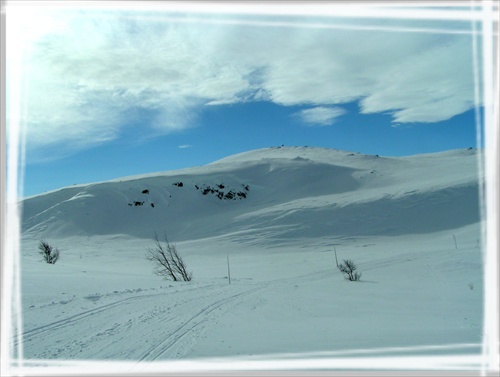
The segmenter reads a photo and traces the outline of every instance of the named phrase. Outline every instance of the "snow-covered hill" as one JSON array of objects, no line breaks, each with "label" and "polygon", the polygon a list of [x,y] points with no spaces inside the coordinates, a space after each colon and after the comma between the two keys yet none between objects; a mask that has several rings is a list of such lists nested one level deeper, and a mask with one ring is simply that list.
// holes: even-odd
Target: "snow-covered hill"
[{"label": "snow-covered hill", "polygon": [[273,227],[275,238],[337,236],[391,235],[433,232],[446,229],[452,229],[478,222],[479,216],[477,158],[477,150],[458,150],[449,152],[400,158],[370,156],[329,149],[302,147],[280,147],[252,151],[229,157],[205,166],[177,171],[124,178],[118,180],[71,187],[26,199],[23,203],[23,232],[43,237],[53,237],[121,234],[150,239],[155,231],[159,233],[167,232],[172,239],[181,240],[195,239],[238,232],[249,237],[258,237],[261,232]]},{"label": "snow-covered hill", "polygon": [[[282,359],[284,368],[350,369],[380,367],[379,357],[459,355],[455,362],[463,369],[480,369],[481,357],[483,294],[480,210],[478,192],[480,151],[471,149],[396,158],[381,157],[328,149],[305,147],[283,147],[257,150],[231,156],[205,166],[69,187],[23,200],[21,263],[23,318],[22,337],[14,336],[14,345],[23,344],[25,358],[37,360],[32,365],[44,365],[55,360],[116,360],[130,362],[118,370],[116,363],[106,366],[107,373],[170,371],[178,365],[171,362],[155,368],[153,361],[222,357],[222,363],[194,364],[194,368],[228,369],[228,357],[243,357],[243,364],[230,364],[233,369],[259,368],[254,360]],[[154,246],[154,231],[173,240],[193,275],[192,282],[168,282],[153,274],[153,265],[145,257],[146,249]],[[54,265],[43,263],[36,247],[42,238],[61,251],[61,259]],[[348,282],[336,267],[337,260],[353,259],[363,276],[359,282]],[[438,358],[400,362],[397,367],[428,370],[444,368]],[[371,357],[360,364],[355,356]],[[389,359],[382,369],[395,367]]]}]

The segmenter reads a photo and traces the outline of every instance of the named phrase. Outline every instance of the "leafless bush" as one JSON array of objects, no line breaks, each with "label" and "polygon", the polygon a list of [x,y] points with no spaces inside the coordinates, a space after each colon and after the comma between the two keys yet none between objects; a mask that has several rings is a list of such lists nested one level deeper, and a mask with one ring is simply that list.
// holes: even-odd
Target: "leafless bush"
[{"label": "leafless bush", "polygon": [[353,261],[351,260],[344,260],[338,267],[341,272],[345,274],[345,278],[348,280],[352,281],[356,281],[360,280],[361,276],[361,273],[357,272],[357,267]]},{"label": "leafless bush", "polygon": [[164,243],[160,242],[156,233],[155,234],[155,247],[147,249],[146,258],[154,263],[155,267],[153,272],[157,275],[175,281],[191,281],[192,277],[192,273],[187,271],[185,263],[179,254],[175,246],[171,243],[169,241],[166,234],[164,234]]},{"label": "leafless bush", "polygon": [[60,257],[60,253],[58,249],[54,248],[50,245],[45,240],[41,240],[38,247],[39,251],[39,252],[42,256],[44,261],[49,264],[54,264],[58,261]]}]

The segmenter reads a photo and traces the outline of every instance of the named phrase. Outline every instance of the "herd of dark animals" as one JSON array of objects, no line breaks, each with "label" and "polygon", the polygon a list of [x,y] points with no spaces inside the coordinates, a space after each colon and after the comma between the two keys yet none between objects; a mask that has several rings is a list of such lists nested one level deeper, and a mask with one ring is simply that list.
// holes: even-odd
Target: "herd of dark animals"
[{"label": "herd of dark animals", "polygon": [[[195,185],[196,190],[201,190],[202,195],[207,195],[208,193],[215,194],[220,200],[224,199],[228,200],[245,199],[247,196],[247,192],[250,190],[249,185],[242,185],[245,191],[239,191],[239,192],[232,190],[226,193],[223,191],[219,191],[225,188],[224,184],[220,183],[213,187],[206,185],[202,187]],[[145,201],[134,201],[127,204],[130,206],[143,206],[145,203]],[[183,182],[179,181],[171,184],[178,187],[182,187],[184,186]],[[140,193],[144,194],[148,194],[150,193],[149,189],[145,189]],[[155,207],[154,203],[150,203],[151,207]]]}]

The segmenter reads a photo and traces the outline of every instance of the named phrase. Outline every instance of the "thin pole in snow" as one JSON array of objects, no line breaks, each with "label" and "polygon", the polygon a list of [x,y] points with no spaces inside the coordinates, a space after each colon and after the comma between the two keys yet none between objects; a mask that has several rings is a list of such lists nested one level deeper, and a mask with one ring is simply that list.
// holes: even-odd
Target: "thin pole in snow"
[{"label": "thin pole in snow", "polygon": [[456,251],[458,249],[457,246],[456,238],[454,234],[452,235],[453,237]]},{"label": "thin pole in snow", "polygon": [[229,284],[231,284],[230,268],[229,263],[229,258],[227,253],[227,262],[228,274]]},{"label": "thin pole in snow", "polygon": [[334,245],[334,249],[335,255],[337,269],[339,267],[338,262],[336,248]]}]

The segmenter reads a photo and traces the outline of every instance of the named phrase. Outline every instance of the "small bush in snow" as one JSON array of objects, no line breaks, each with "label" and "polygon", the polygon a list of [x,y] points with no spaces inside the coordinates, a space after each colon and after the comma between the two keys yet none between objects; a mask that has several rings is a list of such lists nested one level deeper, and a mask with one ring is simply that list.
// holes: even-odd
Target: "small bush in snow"
[{"label": "small bush in snow", "polygon": [[49,264],[54,264],[59,260],[60,256],[59,250],[56,248],[54,248],[50,245],[44,240],[41,240],[38,247],[39,251],[39,252],[42,256],[44,261]]},{"label": "small bush in snow", "polygon": [[168,239],[166,233],[164,236],[164,243],[160,242],[156,233],[155,234],[155,247],[147,249],[146,258],[154,263],[155,267],[153,272],[157,275],[175,281],[191,281],[192,277],[192,273],[187,271],[186,265],[176,249],[175,245],[171,244]]},{"label": "small bush in snow", "polygon": [[352,281],[356,281],[360,280],[361,276],[361,273],[357,272],[356,273],[357,267],[355,264],[352,260],[344,260],[338,267],[341,272],[345,274],[345,278],[348,280]]}]

